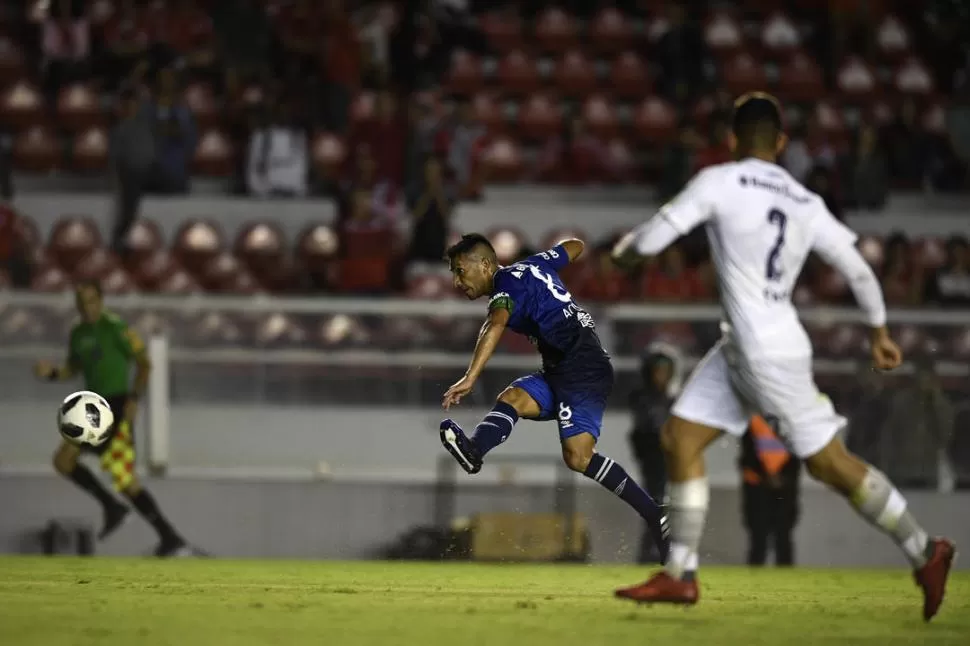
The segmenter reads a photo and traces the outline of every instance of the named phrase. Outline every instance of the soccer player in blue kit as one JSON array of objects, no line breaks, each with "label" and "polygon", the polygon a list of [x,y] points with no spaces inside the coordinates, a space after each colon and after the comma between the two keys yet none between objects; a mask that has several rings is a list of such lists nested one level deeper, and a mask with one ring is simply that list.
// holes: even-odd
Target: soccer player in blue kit
[{"label": "soccer player in blue kit", "polygon": [[442,406],[447,410],[470,392],[507,328],[527,336],[536,344],[542,358],[542,370],[517,379],[499,395],[494,406],[469,438],[455,421],[446,418],[440,425],[441,442],[466,472],[473,474],[480,471],[486,454],[507,439],[519,418],[541,421],[557,420],[563,458],[567,467],[594,480],[628,503],[649,525],[663,556],[666,552],[666,522],[662,509],[617,462],[594,451],[614,379],[612,364],[597,335],[591,315],[576,303],[556,272],[583,254],[584,242],[575,239],[562,242],[553,248],[506,267],[499,266],[494,249],[486,237],[479,234],[468,234],[446,251],[455,284],[471,301],[489,295],[488,318],[481,328],[472,359],[464,376],[444,393]]}]

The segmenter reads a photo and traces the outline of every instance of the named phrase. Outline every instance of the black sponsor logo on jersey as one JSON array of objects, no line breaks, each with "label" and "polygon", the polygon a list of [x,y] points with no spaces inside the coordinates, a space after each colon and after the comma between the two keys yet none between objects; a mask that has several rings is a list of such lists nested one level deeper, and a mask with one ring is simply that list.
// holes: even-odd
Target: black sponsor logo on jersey
[{"label": "black sponsor logo on jersey", "polygon": [[810,201],[809,195],[797,195],[791,192],[790,185],[770,182],[755,176],[748,176],[742,175],[739,179],[740,186],[747,187],[756,188],[769,191],[773,193],[790,199],[799,204],[803,204]]}]

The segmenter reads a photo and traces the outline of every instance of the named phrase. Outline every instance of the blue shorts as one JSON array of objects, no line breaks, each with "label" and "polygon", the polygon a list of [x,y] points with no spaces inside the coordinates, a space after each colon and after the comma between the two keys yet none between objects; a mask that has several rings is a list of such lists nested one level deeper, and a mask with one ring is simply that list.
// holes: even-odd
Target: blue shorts
[{"label": "blue shorts", "polygon": [[510,386],[520,388],[527,392],[540,407],[540,415],[535,421],[545,421],[556,420],[559,428],[560,439],[564,440],[583,433],[590,433],[595,439],[599,438],[608,398],[612,388],[613,375],[611,370],[600,378],[585,384],[563,380],[540,371],[515,380]]}]

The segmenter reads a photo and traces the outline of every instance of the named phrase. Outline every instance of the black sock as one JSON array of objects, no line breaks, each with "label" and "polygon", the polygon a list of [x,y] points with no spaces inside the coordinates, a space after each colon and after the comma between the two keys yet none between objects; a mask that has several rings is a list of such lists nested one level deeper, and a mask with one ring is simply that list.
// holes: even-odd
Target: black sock
[{"label": "black sock", "polygon": [[129,497],[133,505],[148,523],[155,529],[162,540],[181,539],[169,522],[164,516],[160,510],[155,500],[147,490],[141,489],[138,493]]},{"label": "black sock", "polygon": [[67,476],[76,486],[88,493],[100,503],[106,512],[110,509],[114,507],[122,506],[122,503],[116,499],[102,483],[94,476],[88,468],[81,464],[76,464],[73,469]]}]

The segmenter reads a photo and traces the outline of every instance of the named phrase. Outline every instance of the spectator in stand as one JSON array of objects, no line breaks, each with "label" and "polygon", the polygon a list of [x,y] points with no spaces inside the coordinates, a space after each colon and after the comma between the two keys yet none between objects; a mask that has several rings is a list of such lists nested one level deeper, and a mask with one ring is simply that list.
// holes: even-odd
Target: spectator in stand
[{"label": "spectator in stand", "polygon": [[696,152],[694,163],[694,173],[709,166],[728,162],[732,160],[732,156],[728,147],[728,137],[730,130],[729,123],[716,118],[711,125],[711,135],[702,148]]},{"label": "spectator in stand", "polygon": [[882,267],[881,282],[887,304],[904,307],[918,305],[923,302],[921,291],[923,282],[912,259],[912,255],[909,241],[902,233],[896,232],[887,239],[885,247],[885,259]]},{"label": "spectator in stand", "polygon": [[151,35],[144,18],[139,11],[136,0],[122,0],[115,13],[103,27],[103,50],[101,67],[106,89],[113,92],[119,89],[125,81],[132,78],[138,68],[150,58]]},{"label": "spectator in stand", "polygon": [[889,189],[888,164],[879,141],[877,129],[869,125],[863,125],[856,131],[851,152],[843,162],[843,185],[847,188],[846,206],[851,209],[881,210],[886,205]]},{"label": "spectator in stand", "polygon": [[451,217],[455,202],[454,189],[446,184],[441,162],[436,157],[429,157],[424,163],[424,184],[422,192],[411,208],[411,212],[413,223],[408,254],[408,260],[438,265],[445,256]]},{"label": "spectator in stand", "polygon": [[471,103],[467,97],[458,97],[452,117],[445,125],[436,132],[435,152],[447,160],[449,171],[453,174],[462,198],[475,199],[481,197],[484,181],[483,173],[484,167],[480,160],[487,140],[487,130],[475,117]]},{"label": "spectator in stand", "polygon": [[238,87],[247,81],[265,82],[271,78],[271,69],[281,67],[273,62],[276,55],[273,33],[261,0],[240,0],[236,2],[223,2],[213,3],[211,10],[213,23],[221,53],[225,60],[226,88],[228,93],[233,95],[238,92]]},{"label": "spectator in stand", "polygon": [[647,270],[643,278],[642,289],[643,295],[650,300],[666,302],[685,302],[701,300],[706,300],[708,296],[706,288],[700,278],[694,270],[687,268],[683,251],[677,244],[668,248],[661,256],[658,263]]},{"label": "spectator in stand", "polygon": [[[424,162],[429,155],[436,154],[435,147],[436,139],[440,124],[440,119],[430,101],[424,101],[415,96],[409,101],[408,120],[408,131],[405,158],[405,188],[410,200],[415,200],[420,194],[424,185]],[[438,156],[445,157],[443,150]]]},{"label": "spectator in stand", "polygon": [[814,161],[806,139],[806,128],[802,123],[793,128],[789,141],[781,157],[782,164],[795,179],[804,184],[814,166]]},{"label": "spectator in stand", "polygon": [[580,185],[604,181],[611,174],[609,154],[605,144],[593,134],[587,131],[585,123],[581,116],[575,115],[566,120],[560,136],[551,138],[547,143],[542,153],[543,158],[540,164],[548,178],[569,185]]},{"label": "spectator in stand", "polygon": [[952,236],[947,243],[946,264],[929,275],[925,287],[925,300],[929,303],[946,307],[953,307],[966,308],[970,307],[970,249],[966,238],[962,236]]},{"label": "spectator in stand", "polygon": [[398,103],[394,94],[389,91],[382,91],[377,95],[376,120],[372,123],[364,124],[351,135],[348,149],[354,154],[362,147],[366,147],[376,164],[376,181],[388,181],[400,190],[403,186],[405,157],[408,131],[407,116],[398,109]]},{"label": "spectator in stand", "polygon": [[178,79],[174,70],[170,67],[162,69],[158,76],[154,101],[155,123],[155,164],[150,183],[150,191],[163,194],[174,194],[185,193],[189,190],[191,163],[197,143],[196,125],[192,113],[180,97]]},{"label": "spectator in stand", "polygon": [[899,188],[912,189],[922,187],[928,179],[928,166],[930,154],[929,137],[918,122],[917,108],[913,99],[905,99],[898,113],[895,120],[886,127],[886,134],[884,138],[888,145],[888,159],[891,174]]},{"label": "spectator in stand", "polygon": [[164,6],[153,12],[152,27],[157,45],[167,51],[168,57],[160,62],[164,65],[176,65],[180,68],[188,70],[193,76],[202,76],[215,83],[221,79],[221,73],[217,65],[216,51],[214,47],[214,32],[212,22],[206,11],[199,7],[197,0],[174,0],[172,8],[166,10]]},{"label": "spectator in stand", "polygon": [[690,121],[685,121],[680,128],[678,139],[669,145],[665,151],[658,197],[661,202],[665,202],[679,193],[692,175],[697,151],[703,146],[704,140]]},{"label": "spectator in stand", "polygon": [[30,286],[32,270],[28,247],[23,237],[19,215],[9,202],[11,195],[3,195],[0,205],[0,270],[5,271],[10,280],[11,286],[15,288],[26,288]]},{"label": "spectator in stand", "polygon": [[247,155],[247,187],[250,194],[259,197],[302,197],[307,194],[308,188],[309,155],[306,131],[295,123],[289,103],[281,102],[274,108],[267,108],[260,127],[253,132],[249,141]]},{"label": "spectator in stand", "polygon": [[345,133],[349,122],[349,108],[354,94],[361,84],[361,46],[355,26],[344,9],[342,0],[325,0],[323,15],[323,85],[325,115],[324,126],[333,132]]},{"label": "spectator in stand", "polygon": [[836,188],[833,173],[828,167],[824,166],[816,165],[811,171],[808,176],[805,185],[808,189],[818,194],[823,200],[826,206],[829,210],[837,219],[841,221],[844,215],[842,200]]},{"label": "spectator in stand", "polygon": [[364,5],[354,16],[358,37],[361,45],[362,69],[361,81],[367,86],[381,88],[386,87],[390,79],[390,33],[393,26],[393,17],[376,5]]},{"label": "spectator in stand", "polygon": [[353,170],[342,183],[339,199],[343,212],[350,208],[352,197],[356,192],[362,191],[367,193],[371,200],[370,211],[376,218],[395,226],[403,223],[406,205],[403,193],[394,183],[387,179],[379,177],[377,173],[377,165],[367,146],[358,147]]},{"label": "spectator in stand", "polygon": [[148,96],[143,96],[133,87],[125,87],[119,97],[119,121],[111,133],[110,150],[110,161],[115,179],[116,203],[111,245],[116,252],[123,253],[128,231],[138,216],[141,200],[150,183],[156,157],[155,129],[156,125],[155,107]]},{"label": "spectator in stand", "polygon": [[597,245],[591,258],[584,262],[574,279],[568,281],[567,286],[581,301],[600,302],[616,302],[630,299],[633,295],[629,278],[612,260],[611,255],[613,241],[607,241]]},{"label": "spectator in stand", "polygon": [[68,83],[84,78],[89,71],[91,44],[90,24],[84,13],[83,3],[73,0],[55,0],[52,4],[50,15],[45,19],[41,27],[41,49],[43,57],[43,80],[44,90],[50,102],[55,100],[61,87]]},{"label": "spectator in stand", "polygon": [[369,294],[382,294],[387,292],[390,286],[391,268],[394,251],[394,227],[384,219],[376,215],[371,208],[372,197],[366,190],[356,190],[351,196],[339,227],[341,256],[338,265],[338,290],[346,293]]},{"label": "spectator in stand", "polygon": [[667,17],[668,27],[657,43],[654,59],[661,71],[658,86],[665,97],[679,105],[687,105],[698,96],[705,83],[704,66],[708,57],[706,45],[701,28],[693,19],[688,17],[687,9],[682,2],[672,2],[667,4]]}]

